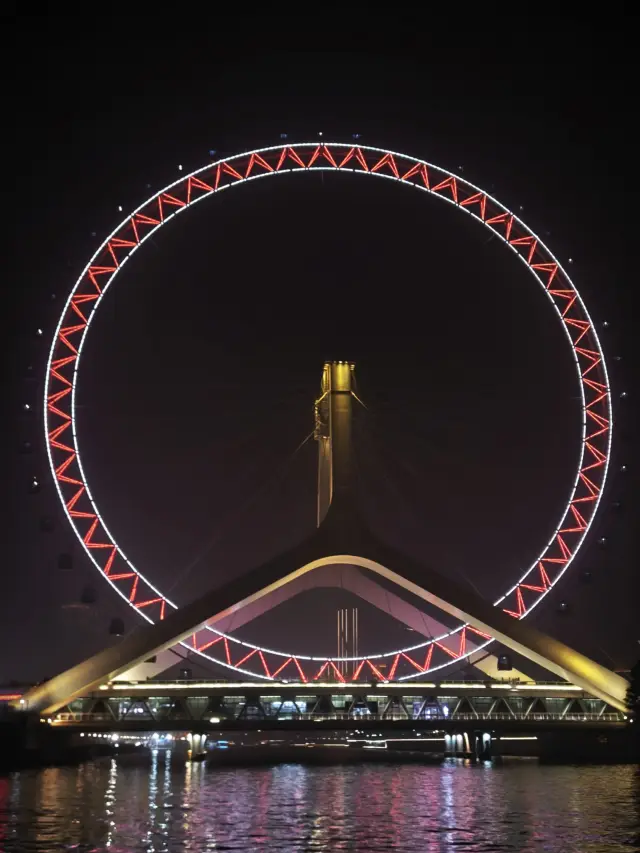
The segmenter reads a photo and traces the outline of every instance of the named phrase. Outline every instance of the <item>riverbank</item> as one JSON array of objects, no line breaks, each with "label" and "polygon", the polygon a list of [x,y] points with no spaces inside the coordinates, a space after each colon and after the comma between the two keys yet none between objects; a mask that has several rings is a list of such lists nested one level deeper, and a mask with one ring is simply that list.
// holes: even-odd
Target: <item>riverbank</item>
[{"label": "riverbank", "polygon": [[89,741],[80,744],[74,741],[70,733],[53,729],[46,725],[36,722],[24,715],[18,715],[0,720],[0,773],[12,772],[18,770],[77,764],[114,754],[115,750],[112,744],[107,742]]}]

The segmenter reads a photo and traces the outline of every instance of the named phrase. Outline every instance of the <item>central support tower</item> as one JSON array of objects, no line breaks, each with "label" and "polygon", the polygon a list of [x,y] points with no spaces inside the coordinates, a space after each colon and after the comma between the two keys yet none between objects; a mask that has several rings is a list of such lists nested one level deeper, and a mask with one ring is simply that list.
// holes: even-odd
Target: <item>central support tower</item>
[{"label": "central support tower", "polygon": [[351,362],[341,361],[324,363],[321,384],[321,395],[315,404],[315,430],[314,435],[319,447],[317,524],[322,525],[330,506],[334,504],[334,509],[351,502],[352,480],[351,436],[352,430],[352,403],[355,365]]}]

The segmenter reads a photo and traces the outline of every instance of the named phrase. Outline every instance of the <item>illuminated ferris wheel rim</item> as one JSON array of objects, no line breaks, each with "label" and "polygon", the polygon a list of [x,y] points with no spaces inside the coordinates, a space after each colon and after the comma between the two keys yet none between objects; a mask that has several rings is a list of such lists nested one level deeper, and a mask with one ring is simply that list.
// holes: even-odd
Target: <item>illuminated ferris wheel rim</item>
[{"label": "illuminated ferris wheel rim", "polygon": [[[537,559],[494,604],[514,602],[503,610],[522,619],[549,593],[574,559],[595,518],[605,484],[611,449],[612,427],[610,390],[605,360],[595,327],[579,294],[562,265],[525,223],[491,196],[461,177],[429,162],[381,148],[322,141],[264,147],[218,160],[181,177],[150,197],[123,220],[102,243],[77,280],[61,312],[49,354],[44,395],[44,428],[50,467],[63,509],[86,553],[100,573],[133,609],[150,623],[164,618],[166,607],[177,607],[127,559],[104,522],[90,491],[82,465],[76,427],[75,400],[80,359],[90,324],[106,291],[131,255],[160,227],[199,201],[227,188],[272,175],[325,170],[374,175],[422,189],[465,211],[502,239],[529,269],[551,302],[573,352],[583,410],[581,446],[578,466],[559,525]],[[296,675],[306,678],[299,661],[324,662],[317,677],[343,660],[368,664],[373,674],[381,675],[372,661],[394,658],[394,675],[399,663],[409,661],[416,671],[395,680],[412,679],[469,657],[492,642],[485,634],[472,650],[466,651],[466,631],[475,631],[467,623],[439,636],[394,651],[347,658],[296,655],[252,644],[209,627],[203,628],[206,642],[200,642],[197,635],[182,644],[188,651],[245,674],[271,679],[290,664],[296,667]],[[270,672],[264,654],[288,659],[279,669]],[[252,651],[235,662],[230,652],[231,643]],[[425,664],[418,664],[408,654],[426,648]],[[253,657],[264,669],[257,673],[242,666]],[[226,657],[218,659],[206,650],[220,643]],[[437,664],[433,652],[445,651],[446,662]],[[451,650],[452,639],[460,634],[458,650]],[[306,163],[298,153],[313,150]]]}]

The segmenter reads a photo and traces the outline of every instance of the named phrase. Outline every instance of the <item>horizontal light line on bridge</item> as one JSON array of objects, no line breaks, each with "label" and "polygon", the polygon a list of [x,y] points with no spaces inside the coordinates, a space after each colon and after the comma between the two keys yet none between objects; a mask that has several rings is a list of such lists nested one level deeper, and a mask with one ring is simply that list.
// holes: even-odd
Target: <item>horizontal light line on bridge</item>
[{"label": "horizontal light line on bridge", "polygon": [[568,690],[573,691],[588,692],[578,686],[569,684],[563,685],[548,685],[526,684],[518,684],[515,689],[522,690],[537,690],[544,691],[549,690],[556,691],[560,690],[563,691]]},{"label": "horizontal light line on bridge", "polygon": [[442,691],[448,689],[488,689],[554,691],[573,691],[586,692],[580,687],[569,683],[539,684],[533,682],[507,683],[502,682],[487,684],[483,682],[413,682],[409,685],[405,683],[378,682],[374,685],[366,682],[291,682],[287,681],[277,682],[163,682],[147,681],[145,682],[118,682],[100,685],[99,691],[121,691],[142,690],[148,692],[150,688],[160,690],[237,689],[248,688],[264,692],[281,686],[288,689],[297,688],[307,690],[315,687],[330,688],[338,690],[364,689],[397,690],[401,690],[408,694],[420,688],[438,689]]},{"label": "horizontal light line on bridge", "polygon": [[504,741],[521,741],[538,740],[537,736],[499,736],[494,739]]}]

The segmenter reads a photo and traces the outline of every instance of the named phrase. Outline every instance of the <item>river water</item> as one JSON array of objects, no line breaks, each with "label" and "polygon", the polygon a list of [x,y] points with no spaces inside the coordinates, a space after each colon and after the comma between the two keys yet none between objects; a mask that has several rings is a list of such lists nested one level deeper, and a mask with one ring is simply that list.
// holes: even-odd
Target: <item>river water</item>
[{"label": "river water", "polygon": [[341,850],[440,853],[446,851],[545,851],[549,853],[622,853],[640,849],[640,782],[636,766],[539,766],[535,760],[515,760],[504,765],[470,764],[454,759],[442,766],[374,764],[317,767],[295,764],[243,769],[215,769],[175,762],[130,765],[120,757],[75,767],[25,771],[0,778],[0,851],[4,853],[66,850],[123,853],[165,851],[337,851]]}]

